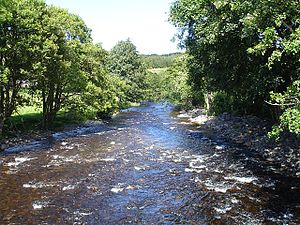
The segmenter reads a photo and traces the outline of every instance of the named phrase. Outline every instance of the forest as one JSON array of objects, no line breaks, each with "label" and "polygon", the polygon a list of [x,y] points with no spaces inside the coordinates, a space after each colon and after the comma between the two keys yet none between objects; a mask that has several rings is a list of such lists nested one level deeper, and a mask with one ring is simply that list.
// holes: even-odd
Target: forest
[{"label": "forest", "polygon": [[0,135],[5,136],[14,134],[31,128],[48,130],[62,123],[79,121],[110,116],[121,109],[143,101],[153,101],[168,100],[182,108],[205,107],[208,114],[218,115],[224,112],[231,112],[243,115],[252,114],[267,118],[275,124],[270,135],[278,138],[281,132],[289,132],[300,136],[300,17],[300,5],[297,0],[285,1],[245,1],[219,0],[215,1],[193,0],[177,0],[171,5],[169,20],[178,29],[177,38],[185,52],[166,55],[140,55],[130,39],[120,41],[109,51],[104,50],[101,45],[93,43],[90,30],[82,19],[64,9],[47,5],[43,0],[11,0],[0,2],[0,34]]}]

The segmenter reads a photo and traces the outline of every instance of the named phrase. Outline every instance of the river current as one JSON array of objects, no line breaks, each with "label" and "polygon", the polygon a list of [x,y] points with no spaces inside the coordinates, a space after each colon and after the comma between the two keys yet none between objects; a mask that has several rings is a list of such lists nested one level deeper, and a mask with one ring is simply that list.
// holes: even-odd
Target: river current
[{"label": "river current", "polygon": [[253,154],[246,148],[235,145],[188,123],[186,118],[179,118],[172,111],[172,106],[164,103],[150,103],[123,111],[105,124],[94,125],[93,130],[88,127],[78,129],[70,134],[64,132],[53,134],[51,138],[25,146],[8,149],[0,155],[0,224],[172,224],[300,224],[300,183],[298,179],[280,174],[268,167],[257,155]]}]

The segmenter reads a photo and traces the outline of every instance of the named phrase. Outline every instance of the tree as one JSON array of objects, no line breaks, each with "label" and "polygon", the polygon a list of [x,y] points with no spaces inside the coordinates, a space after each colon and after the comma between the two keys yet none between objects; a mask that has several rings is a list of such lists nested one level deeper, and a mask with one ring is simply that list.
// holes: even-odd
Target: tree
[{"label": "tree", "polygon": [[144,79],[146,72],[144,65],[142,63],[141,58],[138,53],[134,44],[129,40],[118,42],[112,49],[110,53],[109,66],[109,71],[113,74],[117,75],[127,83],[128,87],[126,91],[127,92],[125,101],[135,102],[143,100],[144,94],[145,84]]},{"label": "tree", "polygon": [[188,70],[187,65],[188,55],[183,54],[185,55],[178,56],[175,60],[172,66],[169,67],[166,71],[167,76],[166,77],[166,82],[165,80],[166,87],[163,88],[167,90],[168,94],[167,99],[173,102],[178,105],[182,105],[185,107],[190,107],[191,105],[191,100],[192,94],[191,87],[188,82]]},{"label": "tree", "polygon": [[53,6],[47,7],[47,11],[43,16],[43,25],[40,31],[42,38],[42,43],[39,54],[40,60],[39,69],[40,73],[36,77],[36,88],[42,97],[43,109],[43,128],[47,130],[52,123],[57,113],[71,96],[78,94],[83,90],[87,84],[87,73],[81,68],[83,49],[83,45],[87,43],[91,43],[90,31],[86,26],[82,19],[75,15],[69,13],[65,10]]},{"label": "tree", "polygon": [[282,107],[280,108],[284,111],[280,117],[280,121],[279,125],[275,125],[272,131],[268,134],[272,137],[276,137],[274,138],[279,139],[280,135],[280,133],[284,131],[288,131],[295,134],[299,137],[300,137],[300,80],[297,81],[295,81],[291,86],[290,85],[284,93],[277,93],[271,92],[271,101],[273,102],[268,102],[270,105]]},{"label": "tree", "polygon": [[117,76],[113,76],[109,74],[107,66],[108,56],[108,52],[105,51],[100,44],[95,44],[90,43],[84,45],[83,53],[82,70],[86,72],[88,81],[85,90],[81,92],[80,96],[76,96],[72,98],[70,102],[68,107],[81,111],[96,111],[99,117],[106,117],[117,111],[119,107],[119,99],[124,95],[123,91],[125,83]]},{"label": "tree", "polygon": [[11,1],[1,0],[0,1],[0,23],[1,23],[6,20],[6,18],[11,16],[11,15],[8,9],[11,7],[12,7],[12,3]]},{"label": "tree", "polygon": [[41,37],[38,31],[40,27],[40,19],[45,10],[46,5],[43,1],[35,0],[12,0],[4,4],[1,1],[1,6],[9,4],[9,7],[0,8],[2,12],[4,10],[3,18],[1,15],[0,34],[0,96],[0,133],[1,135],[5,120],[10,117],[23,98],[19,94],[25,83],[29,82],[36,72],[36,66],[38,63],[35,56],[36,52],[40,45],[40,41]]},{"label": "tree", "polygon": [[187,63],[188,55],[184,54],[180,54],[174,60],[173,64],[166,68],[161,68],[154,70],[149,70],[145,77],[145,81],[147,85],[147,98],[152,101],[157,101],[166,100],[174,103],[178,107],[182,107],[187,108],[191,106],[192,93],[191,88],[188,81],[188,72]]}]

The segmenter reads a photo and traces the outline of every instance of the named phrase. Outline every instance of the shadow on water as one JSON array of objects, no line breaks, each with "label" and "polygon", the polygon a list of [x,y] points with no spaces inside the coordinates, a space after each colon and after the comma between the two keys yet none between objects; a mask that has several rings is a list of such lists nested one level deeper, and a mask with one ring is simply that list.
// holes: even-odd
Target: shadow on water
[{"label": "shadow on water", "polygon": [[234,160],[242,162],[248,170],[252,171],[253,174],[260,179],[265,181],[265,185],[261,185],[261,192],[258,192],[258,196],[262,198],[267,198],[263,211],[264,217],[267,218],[264,222],[267,223],[284,223],[289,224],[291,220],[295,219],[297,225],[300,221],[299,219],[300,213],[300,182],[299,177],[294,176],[287,170],[282,170],[280,162],[270,162],[263,158],[258,152],[254,152],[244,147],[236,151],[232,151],[232,156]]},{"label": "shadow on water", "polygon": [[[249,174],[257,179],[256,188],[251,191],[255,191],[255,197],[257,201],[256,210],[259,209],[262,217],[260,223],[267,224],[300,224],[300,182],[299,178],[283,167],[280,160],[276,161],[269,161],[261,155],[264,149],[251,149],[242,144],[236,143],[236,142],[226,138],[220,138],[217,133],[205,130],[201,134],[194,137],[203,139],[209,138],[208,140],[217,143],[222,146],[226,146],[226,152],[224,155],[224,160],[229,160],[228,167],[238,162],[242,168],[250,172]],[[244,201],[250,205],[250,201]],[[223,223],[220,219],[217,223]],[[224,170],[224,176],[226,173]]]}]

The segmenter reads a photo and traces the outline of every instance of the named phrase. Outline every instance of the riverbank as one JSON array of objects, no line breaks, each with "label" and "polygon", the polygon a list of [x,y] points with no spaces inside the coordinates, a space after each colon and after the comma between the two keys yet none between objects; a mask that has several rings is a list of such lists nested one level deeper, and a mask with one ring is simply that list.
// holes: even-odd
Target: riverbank
[{"label": "riverbank", "polygon": [[190,122],[196,124],[200,130],[208,130],[215,135],[241,147],[247,148],[250,151],[258,155],[270,165],[275,166],[278,171],[287,172],[294,176],[300,177],[300,142],[297,138],[287,135],[279,141],[268,138],[267,134],[271,129],[271,125],[269,122],[254,116],[238,116],[227,113],[225,113],[219,116],[213,117],[206,116],[202,110],[196,109],[197,110],[184,111],[180,112],[179,116],[188,116]]}]

